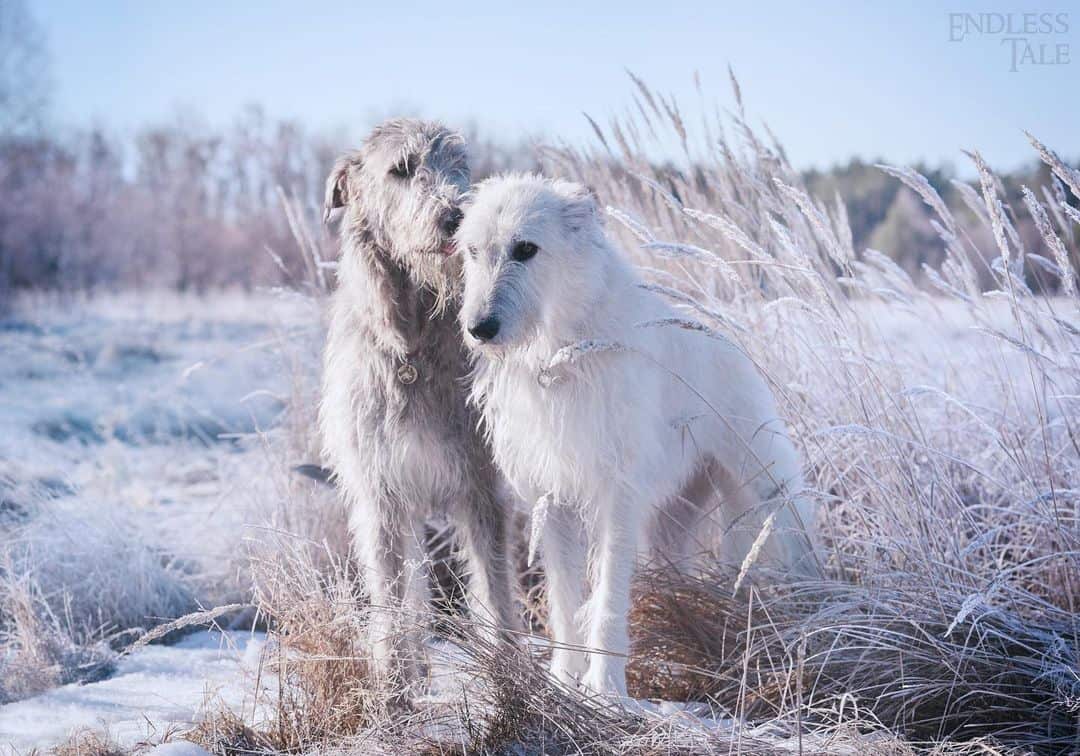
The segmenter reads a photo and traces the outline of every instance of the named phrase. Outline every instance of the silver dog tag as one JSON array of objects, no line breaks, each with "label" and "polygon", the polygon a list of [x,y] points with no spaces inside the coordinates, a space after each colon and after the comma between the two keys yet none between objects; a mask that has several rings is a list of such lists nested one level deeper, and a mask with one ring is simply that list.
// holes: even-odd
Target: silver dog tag
[{"label": "silver dog tag", "polygon": [[418,373],[415,367],[411,364],[406,362],[399,366],[397,370],[397,376],[402,383],[408,385],[414,383],[417,379]]}]

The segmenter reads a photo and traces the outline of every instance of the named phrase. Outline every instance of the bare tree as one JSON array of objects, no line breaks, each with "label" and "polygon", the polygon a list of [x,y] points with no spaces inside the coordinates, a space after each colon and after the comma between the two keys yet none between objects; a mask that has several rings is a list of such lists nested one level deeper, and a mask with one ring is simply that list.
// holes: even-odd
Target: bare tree
[{"label": "bare tree", "polygon": [[49,58],[45,32],[28,9],[24,0],[0,0],[0,136],[23,136],[37,133],[42,125],[51,89]]}]

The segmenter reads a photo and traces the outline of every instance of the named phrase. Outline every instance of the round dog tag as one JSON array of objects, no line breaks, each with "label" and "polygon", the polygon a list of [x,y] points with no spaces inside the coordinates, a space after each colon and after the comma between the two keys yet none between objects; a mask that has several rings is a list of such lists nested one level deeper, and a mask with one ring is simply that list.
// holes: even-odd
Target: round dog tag
[{"label": "round dog tag", "polygon": [[397,370],[397,376],[402,383],[408,385],[413,383],[417,380],[418,374],[416,369],[411,363],[403,363]]}]

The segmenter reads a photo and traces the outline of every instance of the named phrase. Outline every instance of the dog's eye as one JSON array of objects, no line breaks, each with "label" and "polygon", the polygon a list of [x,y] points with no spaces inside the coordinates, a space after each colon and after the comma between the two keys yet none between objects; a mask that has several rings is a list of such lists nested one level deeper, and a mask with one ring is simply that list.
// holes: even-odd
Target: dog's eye
[{"label": "dog's eye", "polygon": [[415,172],[417,162],[414,156],[408,156],[395,165],[390,169],[389,174],[397,178],[404,179],[410,178]]},{"label": "dog's eye", "polygon": [[531,242],[525,241],[519,241],[513,245],[511,252],[511,256],[515,261],[522,262],[526,261],[534,256],[538,251],[537,245]]}]

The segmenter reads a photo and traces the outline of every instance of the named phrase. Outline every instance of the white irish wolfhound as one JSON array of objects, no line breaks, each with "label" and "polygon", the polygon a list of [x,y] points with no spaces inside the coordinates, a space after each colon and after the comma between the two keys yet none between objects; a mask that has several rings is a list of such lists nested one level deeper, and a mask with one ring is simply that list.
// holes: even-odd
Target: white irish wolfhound
[{"label": "white irish wolfhound", "polygon": [[469,567],[468,598],[474,617],[505,628],[515,624],[507,549],[508,513],[498,500],[496,471],[463,383],[470,368],[457,321],[458,262],[449,258],[453,234],[461,220],[460,199],[469,186],[469,172],[462,137],[438,124],[400,118],[378,126],[359,150],[339,158],[327,182],[325,213],[344,207],[341,231],[342,250],[324,358],[323,398],[318,412],[325,458],[345,497],[355,555],[360,561],[371,606],[369,629],[377,675],[399,688],[417,678],[418,640],[413,629],[427,596],[423,546],[424,520],[440,509],[450,516]]},{"label": "white irish wolfhound", "polygon": [[[776,414],[772,394],[750,359],[731,342],[712,334],[676,327],[678,315],[656,294],[645,289],[634,269],[605,236],[593,196],[579,185],[528,175],[513,175],[487,180],[477,187],[456,237],[464,256],[465,289],[461,317],[467,340],[479,355],[472,389],[493,442],[496,461],[525,500],[549,502],[543,528],[544,565],[548,578],[550,621],[554,637],[552,674],[566,681],[579,680],[590,690],[624,697],[630,583],[647,516],[660,510],[679,513],[686,529],[695,529],[685,513],[701,514],[718,503],[725,523],[755,518],[759,525],[770,515],[769,555],[805,572],[812,568],[812,550],[804,526],[812,518],[796,452]],[[587,572],[592,592],[585,606]]]}]

